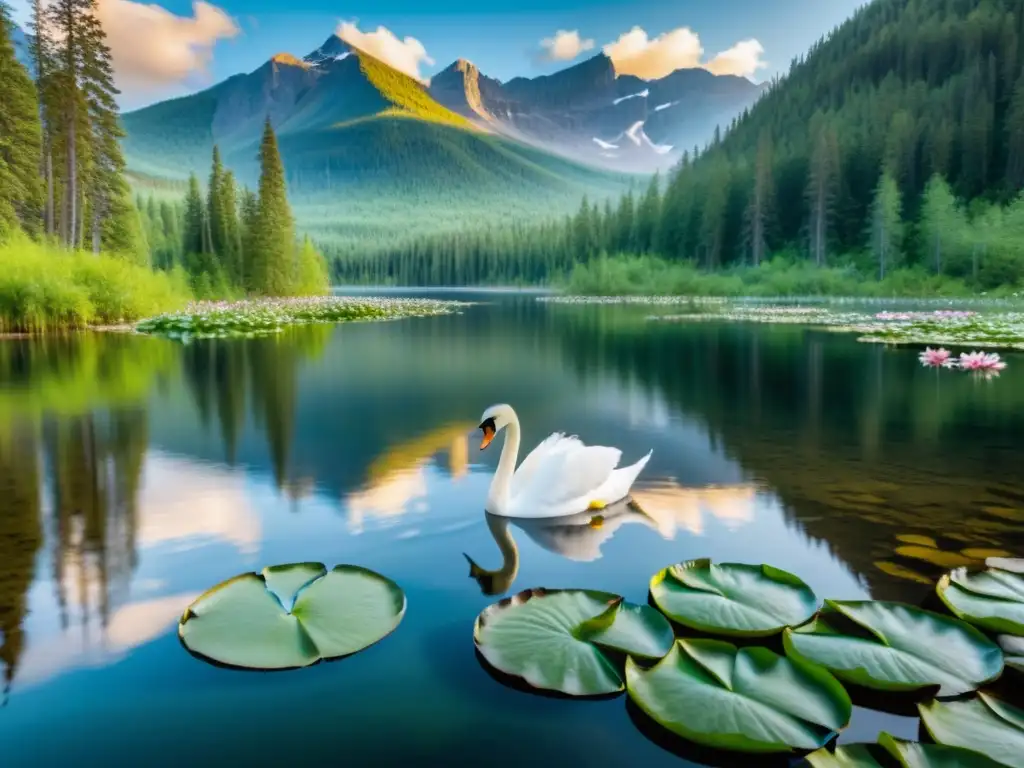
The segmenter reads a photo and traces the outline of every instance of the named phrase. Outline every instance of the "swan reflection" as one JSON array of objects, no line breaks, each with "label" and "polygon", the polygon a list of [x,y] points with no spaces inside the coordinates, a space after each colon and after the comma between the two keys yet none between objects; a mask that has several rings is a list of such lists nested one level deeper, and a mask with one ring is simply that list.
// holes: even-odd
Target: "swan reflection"
[{"label": "swan reflection", "polygon": [[673,540],[680,531],[699,536],[703,534],[705,515],[709,515],[729,529],[735,529],[752,521],[756,513],[757,488],[753,485],[713,486],[694,488],[682,487],[673,480],[664,480],[634,490],[631,496],[604,509],[601,514],[586,512],[555,518],[510,518],[485,513],[485,520],[502,556],[501,566],[495,570],[484,569],[466,553],[470,574],[485,595],[493,596],[508,592],[515,580],[519,567],[519,551],[509,526],[515,525],[540,547],[573,561],[588,562],[600,559],[602,546],[624,525],[632,523],[640,524],[656,532],[665,540]]},{"label": "swan reflection", "polygon": [[476,581],[485,595],[495,595],[507,592],[516,578],[519,566],[519,551],[510,529],[510,524],[517,526],[533,541],[544,549],[574,561],[589,562],[600,558],[602,545],[624,524],[639,523],[657,531],[657,523],[628,498],[606,508],[598,515],[588,512],[555,518],[530,519],[502,517],[485,512],[485,520],[502,556],[502,566],[495,571],[481,568],[467,553],[466,557],[470,566],[470,577]]}]

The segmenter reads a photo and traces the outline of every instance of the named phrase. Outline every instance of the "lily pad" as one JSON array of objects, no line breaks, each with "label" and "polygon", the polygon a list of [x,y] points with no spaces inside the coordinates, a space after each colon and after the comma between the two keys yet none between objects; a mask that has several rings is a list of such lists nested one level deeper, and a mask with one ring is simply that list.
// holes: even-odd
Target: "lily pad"
[{"label": "lily pad", "polygon": [[972,699],[944,702],[936,700],[917,705],[922,719],[929,734],[937,743],[960,747],[981,753],[1003,765],[1013,768],[1024,768],[1024,711],[985,693],[980,693]]},{"label": "lily pad", "polygon": [[837,747],[834,753],[826,749],[821,749],[807,756],[808,763],[814,768],[882,768],[890,763],[878,760],[882,749],[902,768],[1000,768],[1000,764],[977,752],[959,747],[937,744],[925,744],[897,739],[884,732],[879,735],[878,745],[859,743]]},{"label": "lily pad", "polygon": [[823,665],[840,679],[868,688],[886,691],[913,691],[938,685],[940,695],[955,695],[971,691],[999,676],[1003,668],[1002,651],[975,628],[955,619],[900,603],[871,601],[847,602],[826,600],[825,608],[812,623],[784,632],[783,640],[787,655]]},{"label": "lily pad", "polygon": [[857,743],[837,747],[834,752],[826,748],[822,748],[811,753],[806,756],[806,762],[813,768],[883,768],[883,764],[877,760],[871,748],[876,746],[872,744]]},{"label": "lily pad", "polygon": [[818,602],[812,590],[796,576],[768,565],[753,565],[729,563],[714,564],[708,558],[680,563],[662,570],[653,576],[650,583],[651,594],[658,608],[674,621],[698,631],[738,637],[758,637],[776,634],[786,627],[800,624],[808,620],[816,611]]},{"label": "lily pad", "polygon": [[647,671],[631,660],[627,660],[626,673],[629,696],[652,720],[679,736],[712,748],[763,753],[819,749],[850,722],[852,707],[850,698],[840,683],[822,667],[778,655],[764,647],[741,648],[721,640],[678,640],[669,654]]},{"label": "lily pad", "polygon": [[620,596],[599,591],[534,589],[525,591],[487,607],[477,618],[474,628],[474,641],[483,658],[496,670],[523,680],[534,688],[559,692],[575,696],[592,696],[612,694],[623,690],[625,685],[616,667],[603,652],[602,648],[650,659],[660,658],[670,651],[674,638],[669,622],[652,607],[626,603]]},{"label": "lily pad", "polygon": [[1005,661],[1006,666],[1024,674],[1024,637],[1005,635],[998,637],[999,644],[1004,653]]},{"label": "lily pad", "polygon": [[404,593],[394,582],[374,572],[357,566],[339,565],[329,572],[320,562],[266,567],[261,574],[249,573],[232,578],[205,592],[187,608],[179,623],[179,636],[184,646],[197,655],[228,666],[266,670],[304,667],[322,660],[348,655],[364,649],[382,639],[397,627],[403,617],[406,605]]},{"label": "lily pad", "polygon": [[[954,615],[974,625],[996,632],[1024,635],[1024,575],[994,567],[989,567],[981,571],[958,568],[941,577],[936,586],[938,596]],[[996,562],[1008,562],[1000,558],[992,558]]]}]

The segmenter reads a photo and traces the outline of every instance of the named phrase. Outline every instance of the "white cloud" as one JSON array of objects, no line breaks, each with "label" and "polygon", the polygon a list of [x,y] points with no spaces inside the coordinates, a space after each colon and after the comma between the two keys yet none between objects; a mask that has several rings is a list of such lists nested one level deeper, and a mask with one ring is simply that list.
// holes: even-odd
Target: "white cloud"
[{"label": "white cloud", "polygon": [[421,81],[427,80],[420,72],[421,65],[432,65],[436,62],[429,57],[424,46],[419,40],[408,36],[400,40],[387,28],[380,26],[373,32],[361,32],[356,23],[342,22],[336,31],[337,36],[350,45],[380,60],[395,69]]},{"label": "white cloud", "polygon": [[731,74],[749,77],[766,65],[761,59],[764,49],[758,41],[753,39],[742,41],[726,51],[719,53],[708,62],[702,62],[704,51],[699,36],[688,27],[681,27],[664,33],[653,39],[639,25],[634,27],[603,48],[604,53],[612,59],[618,74],[629,74],[645,79],[661,78],[678,69],[702,67],[715,74]]},{"label": "white cloud", "polygon": [[594,48],[595,43],[594,39],[582,39],[578,31],[558,30],[553,37],[541,40],[540,45],[543,50],[544,58],[551,61],[568,61],[574,59],[584,52]]},{"label": "white cloud", "polygon": [[718,53],[705,67],[710,72],[720,75],[724,74],[735,75],[749,78],[754,76],[757,70],[768,66],[761,58],[764,52],[763,46],[755,39],[749,39],[738,43],[728,50]]},{"label": "white cloud", "polygon": [[106,33],[118,86],[124,91],[137,92],[183,82],[195,75],[205,75],[213,55],[213,48],[218,40],[234,37],[240,30],[235,21],[223,10],[201,0],[193,3],[193,16],[178,16],[158,5],[133,2],[129,0],[98,0],[97,15]]}]

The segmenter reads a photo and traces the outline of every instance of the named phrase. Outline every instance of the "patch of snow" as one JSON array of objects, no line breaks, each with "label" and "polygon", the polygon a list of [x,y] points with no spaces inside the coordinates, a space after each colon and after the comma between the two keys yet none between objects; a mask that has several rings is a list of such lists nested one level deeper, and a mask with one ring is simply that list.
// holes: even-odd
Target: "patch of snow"
[{"label": "patch of snow", "polygon": [[610,158],[616,158],[619,156],[612,152],[603,151],[599,153],[600,156]]},{"label": "patch of snow", "polygon": [[680,102],[669,102],[667,103],[661,104],[655,107],[653,111],[661,111],[679,103]]},{"label": "patch of snow", "polygon": [[601,140],[601,139],[594,137],[593,140],[598,146],[605,150],[614,149],[620,148],[615,144]]},{"label": "patch of snow", "polygon": [[670,145],[656,145],[646,134],[643,129],[644,121],[638,121],[631,126],[626,132],[626,136],[638,147],[645,146],[658,154],[666,154],[674,148]]},{"label": "patch of snow", "polygon": [[333,58],[334,61],[340,61],[345,59],[351,55],[351,51],[347,51],[340,54],[335,55]]},{"label": "patch of snow", "polygon": [[645,121],[637,121],[624,133],[635,145],[640,146],[641,142],[640,134],[642,134],[642,129]]},{"label": "patch of snow", "polygon": [[649,95],[649,90],[644,89],[644,91],[637,93],[614,99],[613,101],[613,105],[617,105],[622,102],[629,99],[636,98],[647,98]]}]

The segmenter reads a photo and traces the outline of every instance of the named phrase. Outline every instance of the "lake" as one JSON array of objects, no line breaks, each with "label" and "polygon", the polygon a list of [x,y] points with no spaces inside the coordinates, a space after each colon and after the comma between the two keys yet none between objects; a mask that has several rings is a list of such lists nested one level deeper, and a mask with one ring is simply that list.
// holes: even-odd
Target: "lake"
[{"label": "lake", "polygon": [[[944,553],[968,549],[1024,550],[1024,355],[1005,355],[1009,367],[995,380],[921,368],[915,350],[859,343],[851,336],[792,326],[648,323],[643,308],[544,304],[528,294],[443,294],[482,302],[455,315],[372,324],[307,327],[270,339],[181,344],[156,338],[105,334],[0,341],[0,573],[1,765],[332,765],[569,763],[592,766],[685,765],[628,711],[625,696],[599,702],[556,699],[513,690],[491,676],[475,655],[471,629],[478,612],[501,596],[531,587],[587,587],[645,602],[649,576],[665,565],[692,558],[772,564],[801,576],[821,598],[926,601]],[[186,653],[175,632],[181,612],[199,593],[235,574],[296,561],[361,564],[391,577],[405,590],[409,608],[396,632],[354,657],[294,671],[263,673],[217,668]],[[637,508],[596,526],[542,533],[488,523],[482,508],[501,446],[479,452],[479,414],[498,401],[513,404],[523,424],[524,452],[555,430],[622,449],[624,463],[654,452],[633,493]],[[874,740],[880,730],[916,739],[919,721],[859,708],[840,742]],[[496,537],[516,543],[517,555],[503,558]],[[899,537],[933,537],[937,549]],[[471,579],[467,555],[483,570]]]}]

